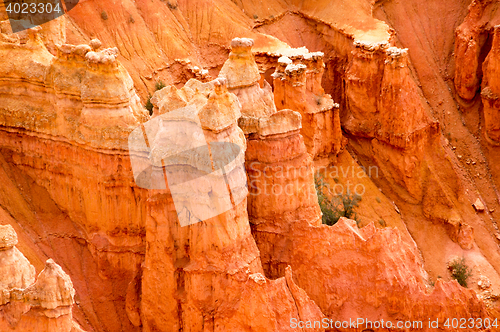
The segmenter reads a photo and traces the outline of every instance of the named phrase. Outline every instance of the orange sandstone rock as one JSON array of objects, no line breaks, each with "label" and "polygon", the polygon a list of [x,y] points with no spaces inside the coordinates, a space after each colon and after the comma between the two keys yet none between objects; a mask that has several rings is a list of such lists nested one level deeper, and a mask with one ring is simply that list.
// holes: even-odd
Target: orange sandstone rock
[{"label": "orange sandstone rock", "polygon": [[[229,93],[226,78],[220,78],[209,84],[191,81],[178,91],[173,87],[167,87],[157,92],[153,98],[160,115],[150,121],[161,120],[158,126],[144,125],[151,149],[149,153],[154,168],[163,169],[165,185],[152,192],[147,204],[146,235],[147,248],[139,294],[133,298],[140,299],[140,323],[145,331],[158,331],[199,330],[206,328],[217,331],[252,329],[256,331],[266,331],[271,329],[288,331],[290,318],[320,320],[323,316],[318,307],[293,282],[290,277],[272,281],[264,276],[258,249],[250,231],[246,206],[246,184],[243,166],[246,143],[242,131],[237,125],[241,106],[233,93]],[[199,151],[190,146],[196,139],[196,129],[193,125],[198,122],[202,140],[211,145],[217,143],[236,144],[240,151],[235,161],[218,159],[213,148],[209,151],[211,167],[203,163],[201,158],[191,158]],[[187,174],[201,174],[194,180],[185,179],[180,191],[176,183]],[[223,174],[217,173],[213,166],[222,161]],[[142,133],[138,133],[132,142],[138,142]],[[136,151],[147,151],[137,143]],[[173,109],[182,100],[179,105],[186,105],[178,109]],[[176,130],[175,135],[169,135],[170,130]],[[210,209],[223,208],[216,213]],[[206,200],[217,203],[204,204]],[[138,308],[134,303],[129,306]]]},{"label": "orange sandstone rock", "polygon": [[38,276],[35,282],[35,269],[21,252],[15,246],[17,242],[17,235],[10,225],[0,227],[0,243],[2,247],[0,251],[0,271],[0,330],[6,331],[74,332],[82,331],[72,318],[72,311],[71,307],[74,303],[75,290],[69,276],[51,259],[47,260],[45,268]]},{"label": "orange sandstone rock", "polygon": [[494,27],[492,47],[483,65],[484,79],[483,77],[481,96],[484,108],[484,116],[486,136],[495,143],[500,142],[500,82],[497,78],[500,73],[500,25]]},{"label": "orange sandstone rock", "polygon": [[302,126],[301,133],[308,151],[314,159],[327,158],[331,155],[334,156],[340,152],[345,142],[342,136],[339,113],[339,105],[334,103],[330,95],[326,94],[321,86],[321,82],[324,70],[323,53],[319,52],[313,53],[306,52],[302,54],[298,52],[289,58],[285,56],[279,58],[276,71],[273,75],[275,103],[278,109],[292,109],[300,112],[302,119]]}]

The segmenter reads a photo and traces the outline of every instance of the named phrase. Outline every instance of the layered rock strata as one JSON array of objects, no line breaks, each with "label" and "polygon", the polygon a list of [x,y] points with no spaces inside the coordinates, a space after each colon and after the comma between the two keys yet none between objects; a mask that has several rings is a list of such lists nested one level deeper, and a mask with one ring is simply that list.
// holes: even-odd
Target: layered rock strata
[{"label": "layered rock strata", "polygon": [[342,136],[338,104],[334,103],[330,95],[326,94],[321,84],[324,70],[323,53],[319,52],[311,53],[307,52],[301,53],[300,52],[289,57],[285,56],[280,57],[275,71],[272,75],[273,79],[274,97],[277,109],[291,109],[299,112],[302,117],[302,127],[301,131],[308,153],[316,160],[336,156],[342,149],[345,142]]},{"label": "layered rock strata", "polygon": [[2,101],[0,108],[0,139],[4,158],[34,181],[69,218],[77,226],[79,243],[92,253],[91,259],[84,255],[75,258],[61,256],[70,264],[77,266],[87,258],[97,266],[98,274],[92,269],[74,269],[84,274],[74,283],[78,291],[89,296],[84,299],[89,305],[81,308],[98,331],[130,329],[123,300],[126,296],[127,286],[139,268],[144,254],[145,217],[147,193],[136,186],[132,174],[128,151],[128,134],[148,117],[135,92],[131,78],[118,60],[116,49],[100,49],[97,42],[87,45],[58,44],[56,56],[48,52],[39,34],[39,29],[35,28],[19,34],[11,34],[2,28],[0,47],[2,55],[0,94]]},{"label": "layered rock strata", "polygon": [[[300,113],[287,109],[277,110],[274,101],[274,97],[269,85],[265,80],[263,89],[259,86],[260,77],[251,49],[254,41],[247,39],[236,39],[231,42],[232,51],[219,76],[227,78],[228,82],[235,82],[228,88],[237,95],[242,106],[239,124],[245,134],[247,140],[246,165],[249,191],[248,210],[253,233],[258,245],[262,244],[260,235],[271,231],[278,234],[289,234],[291,225],[299,221],[318,225],[320,221],[320,213],[313,179],[312,158],[308,153],[301,134],[302,120]],[[283,261],[278,264],[272,264],[272,253],[266,250],[261,252],[263,265],[267,275],[274,278],[284,275],[285,268],[291,262]],[[240,74],[252,72],[252,76]]]},{"label": "layered rock strata", "polygon": [[[321,311],[293,281],[290,269],[284,278],[269,280],[264,276],[258,249],[252,236],[248,221],[246,175],[243,167],[246,143],[243,133],[237,124],[241,108],[239,100],[227,90],[232,81],[220,78],[206,84],[192,79],[181,90],[171,86],[158,91],[152,98],[158,116],[144,125],[144,130],[133,131],[130,140],[136,182],[154,186],[147,204],[146,237],[147,248],[141,283],[137,296],[139,305],[129,307],[141,308],[134,314],[137,326],[142,324],[144,331],[212,330],[219,331],[252,329],[252,331],[289,330],[290,319],[309,320],[323,318]],[[141,177],[149,169],[150,182],[141,182]]]},{"label": "layered rock strata", "polygon": [[500,72],[500,25],[496,25],[493,30],[493,36],[492,47],[483,64],[483,75],[481,94],[484,110],[485,134],[488,140],[496,145],[500,144],[500,80],[498,80]]},{"label": "layered rock strata", "polygon": [[[377,230],[372,224],[360,230],[354,221],[342,218],[333,228],[321,224],[316,197],[309,189],[314,190],[313,175],[311,171],[311,159],[306,152],[304,141],[298,130],[278,135],[264,135],[258,128],[245,126],[251,115],[260,114],[261,119],[266,117],[266,111],[255,107],[266,103],[247,98],[242,100],[242,117],[239,122],[245,132],[247,140],[246,165],[249,182],[249,215],[253,234],[261,253],[263,267],[267,277],[276,278],[283,276],[288,265],[295,271],[294,278],[299,286],[303,288],[319,306],[328,318],[342,321],[354,317],[366,317],[371,320],[382,317],[387,320],[408,319],[424,319],[431,313],[443,311],[450,315],[455,311],[446,308],[462,307],[461,312],[471,318],[488,317],[484,305],[472,292],[464,290],[455,282],[438,284],[429,296],[427,288],[427,274],[424,269],[415,242],[406,243],[402,240],[398,230],[392,229]],[[381,127],[380,137],[385,137],[398,146],[404,145],[412,134],[399,130],[399,135],[388,137],[389,129]],[[239,81],[237,71],[232,71],[234,58],[230,58],[223,68],[222,75],[232,78],[233,83]],[[420,129],[429,135],[431,125],[430,121],[423,125],[416,120],[414,124],[415,131]],[[304,66],[282,59],[281,63],[295,70],[305,70]],[[248,84],[232,88],[240,94],[251,94]],[[246,56],[247,66],[254,67],[253,58]],[[388,61],[387,65],[400,68],[400,64],[394,64]],[[251,113],[245,117],[244,109],[250,109]],[[424,112],[420,110],[414,117],[423,116]],[[284,128],[275,123],[275,130]],[[252,104],[246,104],[246,100],[252,100]],[[396,116],[384,114],[385,118]],[[288,111],[291,118],[294,111]],[[256,97],[262,92],[253,93]]]},{"label": "layered rock strata", "polygon": [[35,269],[26,258],[15,246],[18,242],[16,233],[10,225],[0,226],[0,330],[7,331],[73,332],[78,332],[82,331],[72,319],[72,308],[75,292],[70,277],[51,259],[47,260],[44,268],[35,280]]}]

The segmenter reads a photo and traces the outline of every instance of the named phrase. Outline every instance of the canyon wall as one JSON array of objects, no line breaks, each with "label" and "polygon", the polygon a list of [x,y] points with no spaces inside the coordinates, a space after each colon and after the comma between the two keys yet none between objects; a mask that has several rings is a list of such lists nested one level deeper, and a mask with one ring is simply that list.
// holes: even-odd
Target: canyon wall
[{"label": "canyon wall", "polygon": [[[74,328],[71,315],[88,331],[225,330],[289,331],[290,319],[315,320],[325,317],[338,320],[353,318],[396,320],[457,317],[484,318],[495,314],[497,291],[500,287],[498,242],[499,234],[494,217],[498,212],[497,95],[496,72],[499,42],[494,1],[472,1],[467,17],[467,0],[453,3],[444,23],[433,30],[425,26],[411,30],[406,22],[423,22],[427,7],[422,2],[366,1],[270,1],[267,7],[252,1],[154,1],[111,3],[83,2],[68,15],[45,26],[12,35],[8,21],[0,22],[0,179],[0,222],[18,225],[23,250],[39,271],[50,256],[72,276],[77,304],[71,314],[66,301],[53,320],[53,308],[29,304],[39,298],[8,291],[9,305],[16,314],[28,310],[15,325],[40,324],[29,313],[42,313],[42,328]],[[371,194],[393,203],[385,206],[399,213],[403,224],[395,230],[374,219],[362,227],[344,217],[331,227],[322,224],[314,182],[315,165],[346,167],[340,154],[351,153],[365,169],[376,166],[382,176],[373,180]],[[450,280],[447,264],[454,256],[465,256],[475,270],[469,290]],[[423,41],[440,34],[441,50],[418,60],[425,47],[412,42],[413,32]],[[18,288],[25,288],[34,282],[34,269],[8,244],[27,276]],[[152,95],[152,117],[142,108],[148,94],[162,79],[169,85]],[[48,274],[67,279],[50,260],[38,280],[44,280]],[[485,277],[492,282],[487,291],[477,286]],[[15,322],[8,313],[7,324]]]},{"label": "canyon wall", "polygon": [[[322,318],[322,312],[292,280],[290,270],[285,278],[270,280],[264,277],[258,250],[250,231],[246,207],[247,199],[246,177],[243,167],[246,144],[243,133],[237,125],[241,106],[234,94],[228,92],[228,87],[234,82],[221,78],[206,84],[196,81],[189,81],[178,93],[165,93],[161,90],[155,94],[154,101],[161,115],[150,121],[161,120],[161,124],[157,126],[145,124],[148,140],[151,147],[150,158],[164,161],[152,165],[163,169],[166,174],[165,190],[152,193],[147,205],[146,234],[147,251],[143,268],[140,315],[144,331],[171,330],[188,330],[197,331],[205,329],[221,331],[251,329],[257,331],[266,331],[271,328],[285,331],[291,318],[305,320]],[[189,154],[204,153],[198,149],[209,144],[208,168],[202,164],[202,158],[194,159]],[[194,153],[186,145],[196,141],[197,130],[201,133],[200,145]],[[184,107],[178,108],[168,99],[183,96]],[[181,128],[180,132],[170,133],[172,127]],[[217,144],[227,143],[217,152]],[[189,166],[182,166],[185,159],[190,160]],[[215,207],[219,210],[212,213],[207,210]],[[170,87],[163,89],[169,92],[177,89]],[[235,148],[238,153],[231,155]]]},{"label": "canyon wall", "polygon": [[[451,315],[458,309],[469,318],[488,317],[486,307],[473,292],[463,290],[456,282],[443,283],[439,282],[429,295],[428,276],[424,269],[415,242],[403,240],[399,230],[391,229],[377,230],[373,224],[360,229],[353,220],[342,219],[332,227],[320,224],[317,207],[317,199],[311,192],[314,182],[311,170],[311,155],[307,155],[303,138],[295,133],[300,126],[290,128],[288,132],[269,133],[259,126],[247,126],[250,121],[261,123],[263,119],[276,117],[280,112],[262,107],[272,96],[269,90],[258,88],[256,74],[253,81],[243,81],[251,75],[239,76],[252,70],[256,65],[250,51],[252,43],[248,40],[237,40],[232,41],[233,51],[221,71],[221,76],[227,77],[230,82],[239,82],[232,87],[242,103],[242,116],[240,122],[248,143],[246,161],[249,183],[249,215],[253,235],[261,253],[263,267],[267,277],[278,278],[283,276],[287,266],[291,266],[297,284],[307,292],[328,318],[340,321],[347,320],[351,317],[365,317],[370,320],[382,317],[387,320],[404,319],[423,319],[433,312],[440,312],[441,318]],[[432,122],[428,123],[422,131],[428,134],[418,135],[396,132],[382,127],[378,134],[380,138],[397,145],[411,144],[409,137],[414,137],[421,142],[433,135]],[[280,79],[285,65],[289,72],[306,70],[304,65],[296,65],[282,58],[274,78]],[[294,111],[282,110],[283,116],[291,120],[294,116]],[[466,237],[467,225],[457,225],[463,229],[458,236]],[[279,84],[274,83],[275,95],[282,96]],[[385,64],[400,68],[404,66],[386,60]],[[291,87],[297,89],[306,85],[291,83]],[[470,246],[465,239],[459,238],[459,243]],[[426,113],[422,111],[411,116],[419,117]],[[350,263],[352,255],[356,256],[356,263]],[[415,126],[420,130],[421,123],[417,119]],[[397,56],[402,56],[395,50],[390,50]],[[311,90],[317,89],[312,83]],[[303,107],[305,103],[296,102]],[[401,89],[396,85],[393,89]],[[286,73],[291,76],[298,74]],[[395,77],[405,77],[399,74]]]}]

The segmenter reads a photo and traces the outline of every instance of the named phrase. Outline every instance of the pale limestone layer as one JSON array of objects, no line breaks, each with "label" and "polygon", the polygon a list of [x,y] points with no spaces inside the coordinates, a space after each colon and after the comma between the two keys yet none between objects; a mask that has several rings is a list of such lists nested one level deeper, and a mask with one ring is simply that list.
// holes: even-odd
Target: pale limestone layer
[{"label": "pale limestone layer", "polygon": [[231,44],[232,49],[229,58],[224,64],[218,77],[228,80],[228,90],[235,94],[241,104],[241,116],[238,123],[245,134],[257,134],[263,136],[276,135],[296,131],[301,129],[300,113],[294,114],[294,110],[288,110],[283,113],[277,111],[271,86],[264,80],[262,80],[252,52],[253,41],[249,39],[234,38]]},{"label": "pale limestone layer", "polygon": [[228,59],[223,66],[220,72],[219,76],[227,79],[228,83],[228,88],[231,89],[246,87],[254,84],[260,80],[260,76],[258,67],[254,59],[251,49],[254,44],[253,40],[244,38],[234,38],[231,44],[232,49]]},{"label": "pale limestone layer", "polygon": [[118,50],[114,48],[95,51],[88,45],[69,45],[62,43],[54,46],[53,55],[48,51],[40,34],[40,28],[29,29],[19,34],[11,34],[4,28],[0,34],[0,50],[4,55],[0,61],[0,76],[4,78],[0,83],[0,91],[4,96],[0,112],[0,124],[6,127],[24,129],[37,133],[60,137],[97,148],[118,149],[126,149],[128,133],[148,117],[135,91],[131,77],[117,60]]},{"label": "pale limestone layer", "polygon": [[51,258],[46,263],[44,270],[39,274],[36,282],[25,290],[25,299],[33,306],[40,307],[46,309],[55,309],[59,307],[71,306],[74,302],[75,291],[70,277],[64,272],[60,266],[55,263]]},{"label": "pale limestone layer", "polygon": [[51,259],[46,261],[45,269],[40,273],[35,282],[35,269],[26,258],[14,245],[17,241],[17,236],[11,225],[0,226],[0,238],[5,245],[3,250],[0,250],[0,331],[28,331],[51,332],[63,332],[82,331],[72,320],[72,311],[71,307],[74,303],[75,290],[69,276]]},{"label": "pale limestone layer", "polygon": [[18,242],[18,240],[17,235],[14,230],[10,225],[0,225],[0,250],[5,250],[10,249],[15,246]]}]

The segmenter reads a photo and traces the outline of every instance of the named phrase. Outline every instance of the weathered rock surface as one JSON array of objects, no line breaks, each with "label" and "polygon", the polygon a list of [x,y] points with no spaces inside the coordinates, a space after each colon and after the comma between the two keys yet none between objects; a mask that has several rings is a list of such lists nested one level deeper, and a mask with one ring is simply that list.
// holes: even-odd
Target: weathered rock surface
[{"label": "weathered rock surface", "polygon": [[[442,295],[443,289],[461,294],[457,303],[458,307],[468,303],[462,314],[472,313],[478,317],[488,317],[485,306],[473,293],[463,290],[457,283],[439,284],[432,295],[428,297],[426,288],[427,276],[414,243],[406,243],[402,241],[398,231],[389,229],[376,230],[373,224],[360,230],[352,220],[343,219],[332,228],[320,224],[317,201],[314,191],[310,162],[301,135],[290,133],[273,136],[267,136],[258,133],[246,132],[248,144],[246,163],[249,181],[249,215],[253,233],[260,251],[265,274],[273,278],[278,278],[284,275],[287,265],[300,272],[294,275],[297,284],[305,290],[329,318],[342,321],[354,317],[366,317],[371,320],[377,317],[394,320],[397,315],[410,319],[423,319],[429,315],[425,311],[435,312],[445,310],[441,303],[452,303],[456,300],[450,295]],[[394,144],[404,144],[409,134],[401,131],[393,136],[394,130],[382,128],[379,135]],[[294,65],[282,58],[282,63],[288,67],[290,74],[306,70],[306,65]],[[390,56],[401,56],[397,50],[389,50]],[[366,274],[366,279],[360,274],[372,269],[377,270]],[[242,109],[258,104],[246,105],[242,100]],[[361,253],[365,242],[367,247],[365,255]],[[252,114],[259,114],[259,109],[254,109]],[[356,263],[351,262],[356,251]],[[238,75],[225,71],[224,75]],[[400,311],[401,307],[407,308],[404,312]],[[416,120],[415,127],[420,125]],[[398,73],[397,77],[405,76]],[[237,89],[245,90],[243,86]]]},{"label": "weathered rock surface", "polygon": [[[66,30],[60,23],[12,36],[5,21],[0,26],[0,151],[0,205],[8,209],[1,221],[16,222],[28,230],[21,244],[44,249],[31,256],[43,257],[52,252],[69,270],[80,298],[79,320],[96,331],[185,330],[286,330],[290,318],[317,319],[323,315],[344,320],[358,316],[415,319],[431,315],[485,317],[484,304],[454,282],[437,281],[434,290],[426,294],[426,274],[417,250],[423,251],[425,267],[435,278],[449,253],[464,254],[493,280],[488,303],[493,306],[498,280],[499,263],[493,210],[499,210],[495,189],[487,178],[498,173],[493,162],[489,166],[474,154],[464,154],[463,163],[472,164],[467,175],[451,151],[458,142],[442,138],[438,130],[455,128],[448,123],[462,123],[454,103],[429,95],[445,95],[449,87],[432,83],[436,75],[450,82],[465,101],[478,99],[477,90],[482,79],[485,127],[489,145],[496,145],[495,85],[496,51],[488,48],[494,39],[495,1],[474,1],[467,22],[456,34],[456,72],[448,72],[454,38],[434,38],[468,1],[419,2],[367,1],[269,1],[266,7],[251,1],[126,1],[117,4],[85,1],[69,14]],[[360,230],[346,219],[333,227],[322,226],[314,190],[312,160],[338,153],[341,140],[339,118],[361,163],[378,165],[383,176],[376,184],[396,205],[411,233],[401,236],[391,229],[376,230],[371,225]],[[152,97],[156,122],[189,122],[174,129],[186,131],[196,113],[203,135],[192,138],[234,144],[246,158],[250,195],[246,206],[242,156],[225,164],[224,187],[202,180],[216,165],[191,159],[182,144],[176,152],[171,145],[191,141],[167,139],[172,126],[149,137],[153,129],[144,124],[149,119],[138,100],[132,80],[144,98],[159,79],[184,88],[169,85]],[[163,184],[153,192],[141,187],[129,159],[128,135],[140,125],[149,142],[138,147],[137,155],[151,170],[150,182]],[[45,275],[54,275],[58,281],[39,284],[52,296],[33,295],[30,299],[45,306],[68,303],[71,295],[66,278],[49,266]],[[236,36],[254,37],[256,60],[250,39],[237,39],[220,74],[225,80],[208,81],[209,75],[216,76],[228,54],[227,41]],[[179,163],[193,168],[187,177],[169,188],[168,173],[180,179]],[[324,58],[307,57],[281,42],[326,53]],[[480,196],[488,209],[476,214],[471,205]],[[339,110],[329,108],[332,101],[321,88],[321,78],[326,89],[340,105]],[[414,20],[421,13],[443,15],[443,19]],[[438,50],[418,57],[415,52],[426,47]],[[192,197],[200,197],[201,209],[189,205]],[[434,61],[441,64],[430,72],[422,69]],[[190,115],[175,113],[180,108],[195,109]],[[274,82],[269,78],[274,71],[285,79]],[[209,209],[217,201],[224,212]],[[165,176],[162,161],[172,168]],[[469,126],[472,112],[463,112]],[[464,145],[474,146],[465,134]],[[160,147],[148,152],[149,143]]]},{"label": "weathered rock surface", "polygon": [[[498,4],[493,1],[479,1],[475,0],[470,3],[469,12],[464,21],[456,30],[455,57],[456,66],[455,69],[455,86],[460,97],[469,100],[473,99],[480,90],[480,85],[483,74],[487,74],[488,70],[481,70],[482,62],[486,54],[482,54],[488,42],[491,48],[491,36],[493,33],[493,26],[500,23],[499,19],[493,14]],[[463,66],[466,62],[468,66]]]},{"label": "weathered rock surface", "polygon": [[482,83],[481,97],[483,102],[484,112],[485,129],[487,138],[488,138],[496,143],[500,141],[500,80],[498,79],[500,72],[500,25],[494,27],[493,32],[493,39],[491,49],[483,64],[483,71],[484,75]]},{"label": "weathered rock surface", "polygon": [[17,242],[17,236],[11,225],[0,226],[0,237],[3,248],[0,252],[0,330],[7,331],[72,332],[82,331],[72,318],[72,311],[71,307],[74,303],[75,290],[69,276],[51,259],[47,260],[44,270],[40,273],[35,282],[35,269],[26,258],[15,246]]},{"label": "weathered rock surface", "polygon": [[[157,126],[145,124],[145,130],[150,146],[149,159],[156,159],[158,152],[164,162],[153,162],[153,168],[159,167],[165,175],[164,191],[158,185],[147,202],[146,237],[147,247],[140,292],[140,320],[144,331],[213,330],[218,331],[251,329],[257,331],[279,330],[288,331],[290,318],[302,320],[320,320],[323,316],[318,307],[293,283],[290,270],[287,277],[271,281],[264,276],[257,247],[250,231],[246,206],[247,189],[243,166],[246,143],[242,130],[236,125],[241,106],[233,94],[228,92],[226,78],[220,78],[206,86],[192,81],[177,92],[174,87],[166,87],[155,94],[153,101],[161,115],[150,121],[162,120]],[[191,145],[198,131],[208,146],[217,143],[235,144],[240,148],[234,160],[225,161],[227,150],[219,157],[211,148],[208,169],[199,156],[191,157],[197,153]],[[176,181],[186,178],[183,191],[178,191]],[[182,100],[183,108],[177,109],[171,107],[177,103],[167,99]],[[215,165],[221,162],[223,174],[218,174]],[[166,132],[174,128],[182,128],[171,136]],[[188,181],[191,173],[200,173],[194,180]],[[204,204],[205,198],[209,200],[216,199],[218,203]],[[216,213],[208,210],[214,207],[221,208]],[[140,146],[135,144],[137,152]]]},{"label": "weathered rock surface", "polygon": [[334,157],[341,151],[345,143],[342,135],[339,112],[339,105],[334,103],[330,95],[326,94],[321,85],[324,70],[323,53],[319,52],[311,53],[295,54],[290,58],[284,56],[279,58],[275,73],[273,73],[274,98],[278,109],[290,109],[300,112],[302,119],[302,126],[301,133],[309,154],[315,159]]}]

